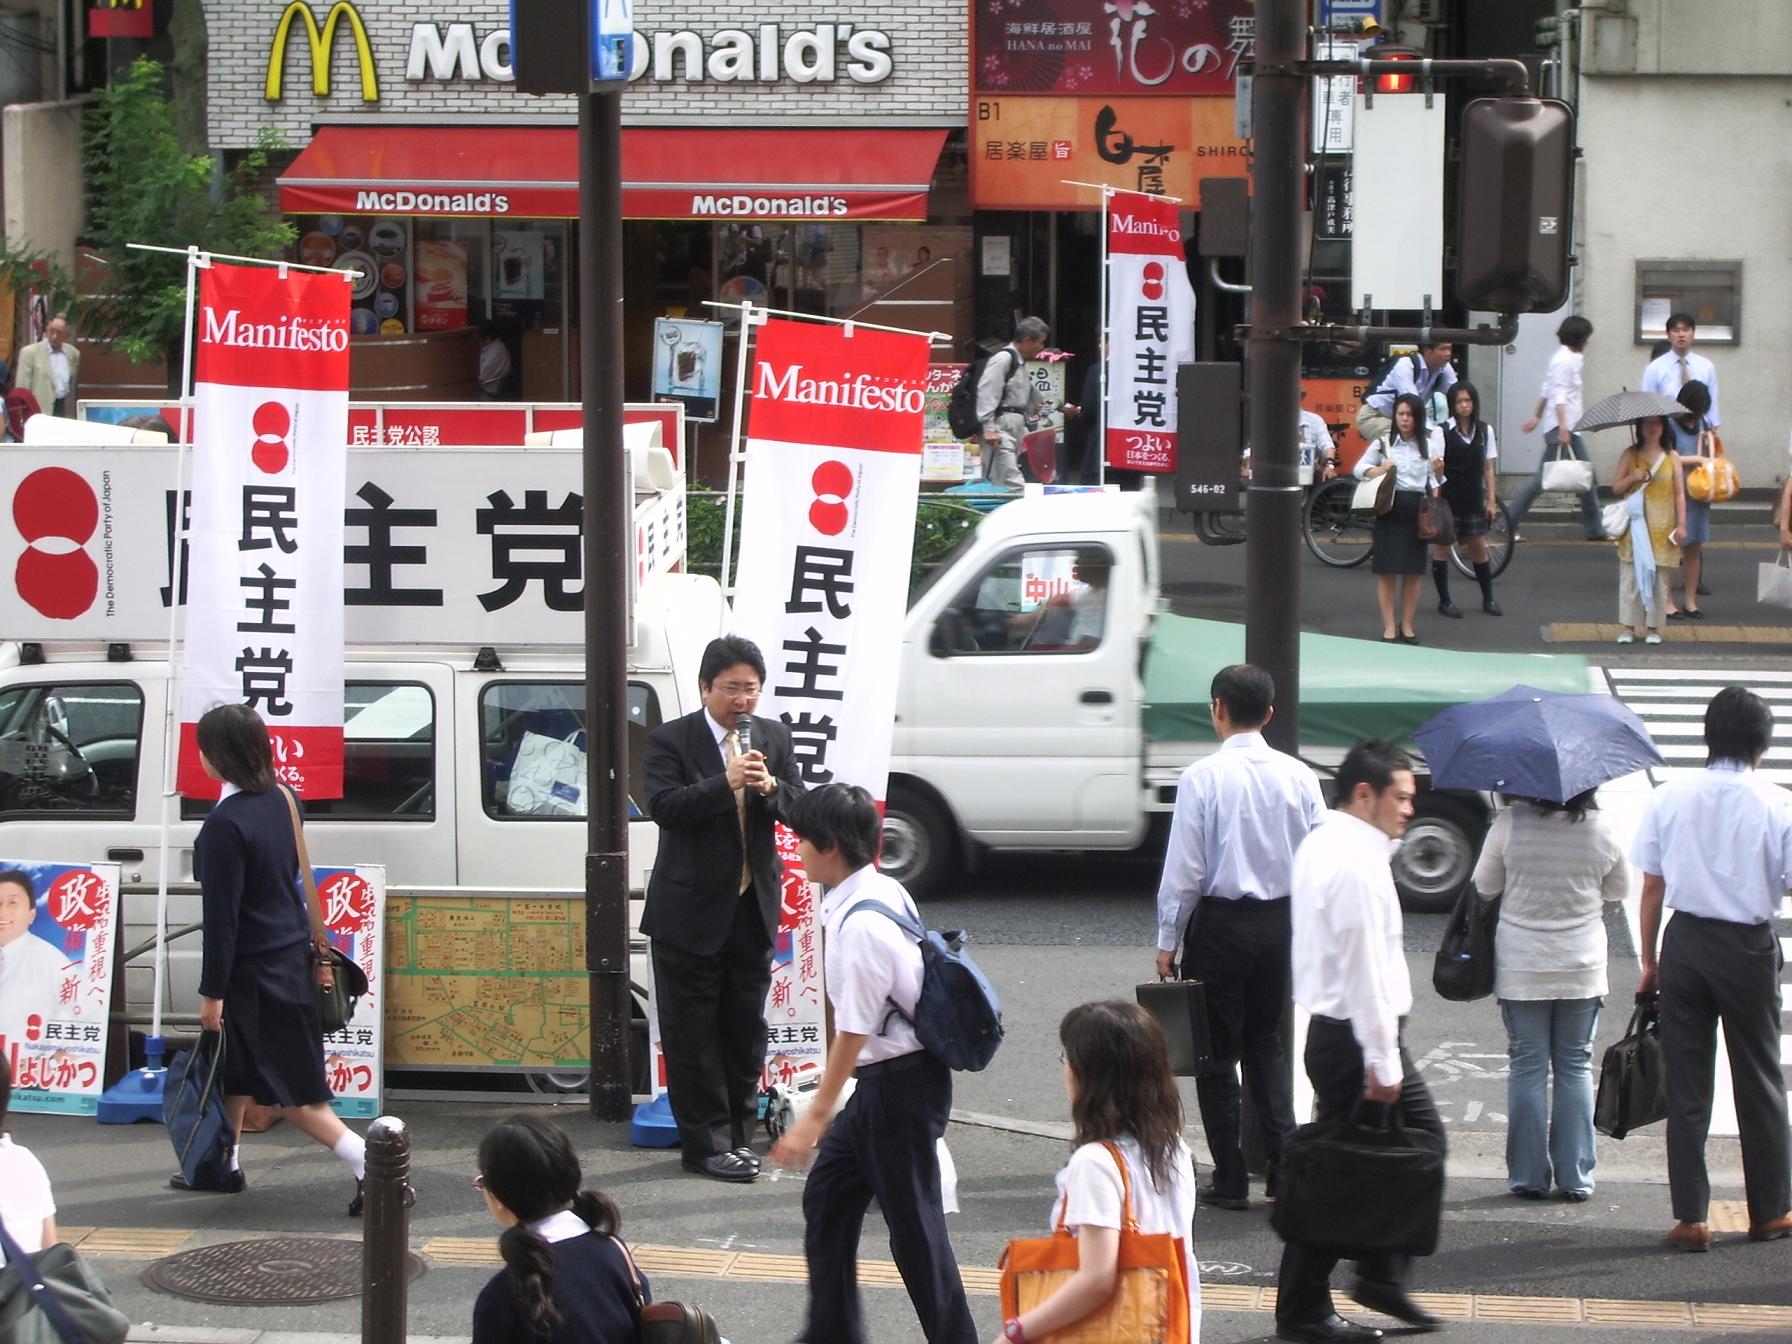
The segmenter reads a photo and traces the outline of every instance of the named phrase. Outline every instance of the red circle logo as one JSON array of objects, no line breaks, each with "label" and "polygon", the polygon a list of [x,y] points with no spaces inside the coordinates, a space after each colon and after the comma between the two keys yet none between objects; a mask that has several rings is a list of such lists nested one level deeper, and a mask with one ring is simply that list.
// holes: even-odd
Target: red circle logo
[{"label": "red circle logo", "polygon": [[854,479],[850,468],[838,460],[828,460],[818,465],[812,475],[811,484],[816,498],[809,508],[809,520],[816,530],[827,536],[836,536],[845,530],[851,515],[846,501],[853,489]]},{"label": "red circle logo", "polygon": [[1153,300],[1164,298],[1166,270],[1161,262],[1148,262],[1142,269],[1140,290],[1143,297]]},{"label": "red circle logo", "polygon": [[69,930],[89,931],[106,918],[111,906],[111,893],[106,882],[92,871],[76,870],[65,873],[54,881],[48,892],[48,909],[56,923]]},{"label": "red circle logo", "polygon": [[371,885],[353,872],[336,874],[323,884],[319,893],[326,926],[333,933],[362,933],[371,929],[373,921],[374,895]]},{"label": "red circle logo", "polygon": [[287,406],[277,402],[267,402],[257,407],[252,417],[254,444],[251,455],[254,465],[265,474],[277,474],[286,469],[290,458],[290,450],[287,438],[291,429],[291,416]]},{"label": "red circle logo", "polygon": [[33,471],[18,484],[12,503],[12,519],[28,546],[15,565],[15,589],[23,600],[39,614],[55,619],[74,619],[89,610],[98,594],[100,571],[83,548],[96,532],[100,517],[98,500],[88,482],[76,472],[57,466]]}]

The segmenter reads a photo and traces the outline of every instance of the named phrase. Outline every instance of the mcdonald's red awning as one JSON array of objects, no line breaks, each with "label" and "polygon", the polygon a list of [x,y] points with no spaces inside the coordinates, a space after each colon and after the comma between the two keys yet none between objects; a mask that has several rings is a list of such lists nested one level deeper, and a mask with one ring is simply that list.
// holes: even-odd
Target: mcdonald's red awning
[{"label": "mcdonald's red awning", "polygon": [[[637,219],[840,219],[921,220],[926,218],[929,186],[947,131],[932,129],[758,129],[634,127],[622,130],[623,215]],[[576,218],[578,211],[578,133],[574,127],[324,126],[279,179],[281,209],[289,214],[378,214],[455,217]]]}]

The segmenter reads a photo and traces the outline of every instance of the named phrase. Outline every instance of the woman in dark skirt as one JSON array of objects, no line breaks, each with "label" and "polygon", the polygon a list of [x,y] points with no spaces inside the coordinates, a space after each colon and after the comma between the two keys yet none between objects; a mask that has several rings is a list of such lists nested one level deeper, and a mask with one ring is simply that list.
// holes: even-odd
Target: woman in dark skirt
[{"label": "woman in dark skirt", "polygon": [[[202,1028],[224,1034],[223,1088],[227,1113],[238,1142],[249,1101],[278,1107],[293,1126],[329,1149],[352,1170],[356,1185],[349,1215],[361,1213],[366,1144],[335,1116],[325,1076],[318,986],[330,983],[323,947],[314,947],[308,912],[298,878],[297,848],[287,792],[276,783],[265,722],[247,705],[225,705],[208,710],[198,721],[196,735],[203,768],[224,787],[195,841],[194,860],[203,903],[203,945],[200,984]],[[246,1186],[233,1145],[228,1194]],[[177,1189],[189,1188],[178,1173],[170,1182]]]},{"label": "woman in dark skirt", "polygon": [[[1486,536],[1498,509],[1496,480],[1498,449],[1492,426],[1481,419],[1478,392],[1472,384],[1459,380],[1450,391],[1451,420],[1443,426],[1445,473],[1442,494],[1452,513],[1458,542],[1471,561],[1482,593],[1482,611],[1495,617],[1504,614],[1492,595],[1492,574]],[[1462,611],[1452,602],[1449,587],[1450,547],[1435,546],[1432,557],[1432,575],[1439,599],[1438,611],[1446,617],[1461,619]]]},{"label": "woman in dark skirt", "polygon": [[1418,643],[1413,627],[1426,560],[1426,543],[1417,534],[1420,501],[1444,474],[1442,436],[1435,428],[1427,428],[1424,404],[1416,395],[1404,394],[1394,402],[1390,434],[1370,445],[1353,469],[1359,479],[1377,478],[1391,471],[1397,474],[1394,501],[1388,512],[1378,515],[1374,526],[1371,568],[1375,575],[1383,642]]}]

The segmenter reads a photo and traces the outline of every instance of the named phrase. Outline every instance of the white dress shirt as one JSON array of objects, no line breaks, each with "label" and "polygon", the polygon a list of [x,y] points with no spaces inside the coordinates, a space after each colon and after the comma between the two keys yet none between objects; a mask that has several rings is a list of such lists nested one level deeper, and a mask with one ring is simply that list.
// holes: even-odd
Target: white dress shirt
[{"label": "white dress shirt", "polygon": [[1445,479],[1434,475],[1431,460],[1441,460],[1444,455],[1442,431],[1437,425],[1427,425],[1427,447],[1423,453],[1413,441],[1391,435],[1386,439],[1378,439],[1359,457],[1353,473],[1359,479],[1366,478],[1369,469],[1390,458],[1395,464],[1396,491],[1427,491]]},{"label": "white dress shirt", "polygon": [[1320,784],[1312,769],[1293,757],[1270,747],[1259,732],[1239,732],[1226,739],[1217,751],[1191,764],[1180,777],[1158,900],[1158,950],[1177,951],[1196,905],[1204,898],[1273,900],[1290,894],[1295,850],[1325,814]]},{"label": "white dress shirt", "polygon": [[[1381,385],[1381,390],[1365,398],[1365,403],[1391,418],[1394,401],[1401,395],[1410,393],[1428,403],[1433,393],[1448,391],[1458,380],[1454,369],[1448,361],[1435,370],[1429,369],[1421,355],[1404,355],[1396,362]],[[1418,371],[1415,377],[1414,369],[1415,361]]]},{"label": "white dress shirt", "polygon": [[1744,924],[1762,924],[1774,918],[1792,880],[1792,795],[1739,764],[1721,761],[1696,774],[1670,780],[1659,787],[1649,801],[1634,842],[1633,860],[1641,870],[1665,879],[1665,904],[1676,911]]},{"label": "white dress shirt", "polygon": [[1390,866],[1394,843],[1383,831],[1347,812],[1332,809],[1300,846],[1294,864],[1292,902],[1294,1000],[1309,1014],[1348,1020],[1363,1052],[1365,1073],[1386,1086],[1403,1078],[1399,1047],[1399,1020],[1411,1011],[1413,996],[1402,944],[1402,916]]},{"label": "white dress shirt", "polygon": [[26,1039],[26,1018],[34,1012],[46,1019],[64,1016],[69,1010],[63,1007],[61,999],[61,981],[71,968],[71,958],[46,940],[31,933],[26,933],[0,948],[0,1035],[15,1041]]},{"label": "white dress shirt", "polygon": [[[70,366],[68,354],[65,349],[54,349],[49,352],[48,360],[55,397],[60,400],[67,396],[70,385]],[[41,408],[47,410],[52,408]]]},{"label": "white dress shirt", "polygon": [[866,1036],[857,1063],[862,1066],[913,1053],[922,1048],[910,1023],[891,1012],[892,1002],[911,1016],[921,993],[923,963],[919,944],[892,920],[875,910],[863,910],[848,920],[845,915],[859,901],[872,900],[919,921],[918,910],[902,885],[868,865],[849,876],[825,896],[820,912],[823,923],[825,979],[836,1030]]},{"label": "white dress shirt", "polygon": [[1718,379],[1715,366],[1709,359],[1689,349],[1683,357],[1671,349],[1647,365],[1641,380],[1640,389],[1675,398],[1685,382],[1702,381],[1710,392],[1711,404],[1705,418],[1711,427],[1720,426]]},{"label": "white dress shirt", "polygon": [[1313,468],[1321,457],[1333,451],[1334,445],[1329,428],[1323,418],[1315,412],[1303,409],[1299,413],[1300,467]]},{"label": "white dress shirt", "polygon": [[[1548,362],[1540,394],[1545,404],[1542,420],[1543,431],[1548,435],[1564,426],[1572,432],[1583,415],[1583,379],[1584,353],[1561,344]],[[1558,414],[1558,406],[1563,408],[1562,416]]]}]

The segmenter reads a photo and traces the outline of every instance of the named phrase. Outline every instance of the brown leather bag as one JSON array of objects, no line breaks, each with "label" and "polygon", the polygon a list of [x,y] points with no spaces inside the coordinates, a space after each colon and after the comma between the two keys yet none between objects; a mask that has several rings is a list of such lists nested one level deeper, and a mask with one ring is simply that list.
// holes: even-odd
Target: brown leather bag
[{"label": "brown leather bag", "polygon": [[1456,538],[1453,516],[1447,502],[1436,493],[1428,492],[1421,499],[1416,530],[1420,539],[1437,546],[1449,546],[1455,544]]}]

